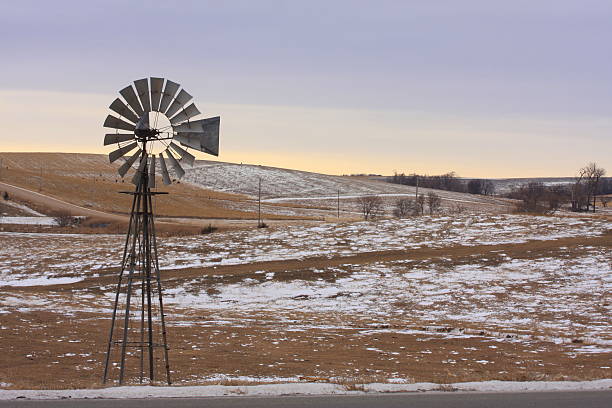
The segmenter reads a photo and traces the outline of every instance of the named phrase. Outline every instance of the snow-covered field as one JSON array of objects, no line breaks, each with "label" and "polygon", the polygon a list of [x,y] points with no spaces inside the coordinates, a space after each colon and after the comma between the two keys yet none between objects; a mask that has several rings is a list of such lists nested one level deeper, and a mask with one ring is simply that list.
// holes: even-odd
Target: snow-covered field
[{"label": "snow-covered field", "polygon": [[[461,245],[467,246],[522,243],[532,240],[547,240],[578,236],[596,236],[610,228],[610,222],[601,218],[551,217],[540,217],[513,215],[466,215],[454,217],[421,217],[398,220],[382,220],[374,222],[330,223],[313,226],[289,226],[266,229],[241,230],[197,236],[159,239],[160,265],[162,269],[178,269],[194,267],[209,267],[321,256],[347,256],[371,251],[410,250],[426,247],[440,248]],[[83,279],[96,274],[99,269],[114,267],[120,262],[124,237],[115,235],[56,234],[1,232],[0,239],[8,244],[0,246],[0,283],[8,286],[21,279],[46,278],[66,275]]]},{"label": "snow-covered field", "polygon": [[[455,328],[473,327],[472,331],[451,330],[450,336],[473,336],[483,328],[502,337],[509,333],[519,341],[530,341],[533,333],[556,343],[568,343],[579,337],[602,347],[586,348],[580,352],[612,352],[611,306],[605,306],[612,292],[612,280],[610,264],[611,251],[585,249],[584,256],[577,258],[555,258],[535,260],[512,259],[500,251],[494,255],[502,259],[494,266],[485,265],[486,259],[460,265],[444,266],[444,260],[416,262],[410,260],[364,265],[345,264],[328,268],[312,268],[310,276],[288,280],[275,280],[275,272],[263,273],[261,279],[248,278],[233,284],[214,284],[212,294],[209,286],[196,279],[166,291],[167,304],[182,310],[239,311],[266,310],[273,313],[305,312],[310,313],[339,313],[382,321],[410,313],[410,320],[432,325],[445,324]],[[405,328],[373,330],[369,332],[387,331],[407,332]],[[309,330],[309,324],[294,325],[294,330]],[[335,275],[333,282],[318,276]]]},{"label": "snow-covered field", "polygon": [[[612,253],[605,239],[612,226],[608,218],[596,217],[542,217],[518,215],[461,215],[366,222],[332,223],[222,232],[198,236],[158,239],[168,325],[173,330],[185,332],[179,353],[191,362],[195,354],[214,348],[217,353],[256,353],[252,363],[241,363],[232,371],[212,368],[204,374],[188,363],[179,384],[210,383],[220,376],[251,376],[255,382],[299,380],[306,367],[327,378],[347,372],[357,376],[370,371],[390,382],[408,381],[406,372],[416,363],[430,364],[433,358],[444,370],[493,371],[479,378],[498,378],[518,370],[531,371],[542,365],[542,379],[547,379],[560,358],[592,365],[587,378],[612,377],[611,364],[600,362],[612,353]],[[114,280],[125,237],[118,235],[53,234],[0,232],[0,316],[52,312],[64,316],[109,316],[113,298]],[[348,356],[372,356],[367,364],[354,360],[328,372],[318,365],[335,357],[334,351],[311,367],[303,363],[314,357],[297,353],[303,345],[317,353],[328,344],[345,344]],[[58,353],[48,364],[57,364],[80,355],[78,350]],[[290,350],[270,363],[257,360],[284,347]],[[463,342],[461,347],[453,346],[440,355],[439,341]],[[397,339],[413,339],[410,351]],[[393,369],[377,367],[379,361],[392,365]],[[296,363],[297,370],[282,369]],[[262,355],[261,347],[271,348]]]},{"label": "snow-covered field", "polygon": [[[203,161],[198,161],[195,166],[186,173],[185,181],[202,187],[219,191],[241,194],[254,198],[258,197],[259,185],[261,179],[262,199],[267,202],[301,203],[311,205],[325,205],[336,201],[338,193],[342,201],[350,201],[364,195],[380,195],[389,198],[397,197],[414,196],[415,192],[415,187],[394,184],[360,177],[351,177],[328,175],[295,170],[253,165]],[[503,200],[482,196],[434,190],[445,202],[460,204],[465,206],[480,205],[500,206],[506,204]],[[427,194],[430,189],[420,189],[420,193]]]},{"label": "snow-covered field", "polygon": [[[402,259],[364,264],[345,263],[324,268],[309,268],[302,278],[283,277],[282,273],[261,271],[257,279],[250,277],[228,284],[191,279],[166,288],[166,302],[178,310],[238,311],[261,310],[287,312],[299,310],[317,313],[338,312],[377,318],[405,313],[408,306],[413,318],[429,324],[444,321],[460,326],[468,321],[475,327],[486,324],[490,330],[512,330],[518,335],[537,327],[539,332],[555,341],[563,342],[580,335],[606,347],[612,347],[609,297],[612,292],[611,253],[605,248],[583,247],[579,256],[562,251],[550,257],[535,259],[523,256],[517,260],[499,248],[485,258],[480,257],[451,262],[442,254],[434,259]],[[597,218],[494,216],[473,215],[456,218],[434,217],[323,225],[311,227],[294,226],[222,233],[193,237],[160,239],[160,262],[162,270],[193,268],[211,268],[283,260],[301,260],[316,257],[353,256],[374,251],[407,250],[417,255],[420,248],[449,248],[463,246],[514,244],[579,236],[597,236],[611,227],[609,221]],[[0,281],[0,286],[17,287],[74,283],[99,276],[99,270],[116,267],[120,259],[123,237],[115,235],[0,233]],[[19,306],[31,309],[37,304],[49,305],[53,299],[0,296],[0,311],[6,313],[12,307]],[[105,309],[108,305],[98,299],[83,299],[83,306]],[[319,278],[326,275],[336,276],[333,280]]]}]

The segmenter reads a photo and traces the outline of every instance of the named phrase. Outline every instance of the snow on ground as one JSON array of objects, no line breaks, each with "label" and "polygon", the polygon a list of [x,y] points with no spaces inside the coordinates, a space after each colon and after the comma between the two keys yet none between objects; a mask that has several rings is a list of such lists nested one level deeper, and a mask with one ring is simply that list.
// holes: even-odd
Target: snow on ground
[{"label": "snow on ground", "polygon": [[[415,192],[414,187],[383,182],[360,177],[335,176],[309,172],[254,165],[199,161],[185,174],[184,181],[199,186],[213,190],[247,195],[255,199],[258,195],[260,179],[262,190],[262,198],[269,202],[302,202],[312,200],[336,200],[339,192],[342,200],[351,200],[361,196],[374,194],[391,197],[414,196]],[[437,190],[419,189],[424,194],[431,190],[440,195],[442,199],[467,204],[481,203],[498,205],[503,201],[489,197]]]},{"label": "snow on ground", "polygon": [[208,188],[220,191],[245,194],[255,198],[258,194],[259,182],[261,178],[263,194],[267,197],[298,196],[327,196],[337,194],[338,190],[344,193],[349,192],[364,194],[370,194],[386,192],[407,192],[406,188],[402,186],[355,178],[327,175],[302,171],[276,168],[263,166],[214,162],[198,162],[185,176],[185,181]]},{"label": "snow on ground", "polygon": [[[166,291],[166,304],[182,310],[243,311],[264,310],[278,314],[291,312],[322,313],[342,313],[380,321],[410,313],[411,318],[431,324],[443,321],[456,327],[483,327],[517,334],[537,331],[549,341],[566,343],[577,337],[584,337],[597,344],[612,345],[611,305],[606,306],[606,300],[612,292],[612,278],[610,264],[611,251],[584,248],[585,255],[581,257],[520,260],[507,258],[494,266],[472,263],[444,267],[431,262],[399,261],[366,265],[344,265],[322,269],[313,269],[301,279],[275,281],[271,275],[262,280],[246,279],[238,283],[228,284],[202,285],[197,279]],[[329,279],[330,273],[336,276],[334,280]],[[452,335],[469,335],[463,332]]]},{"label": "snow on ground", "polygon": [[[453,217],[422,217],[407,219],[335,224],[331,223],[314,226],[289,226],[274,228],[233,231],[197,236],[159,239],[160,265],[162,269],[178,269],[192,267],[208,267],[320,256],[352,255],[372,251],[416,249],[426,247],[442,248],[457,245],[485,245],[526,242],[530,240],[545,240],[577,236],[597,236],[611,227],[609,222],[600,218],[537,217],[514,215],[466,215]],[[120,265],[124,239],[119,235],[51,234],[0,232],[0,243],[7,242],[0,246],[0,287],[15,280],[64,276],[83,278],[95,274],[97,270]]]},{"label": "snow on ground", "polygon": [[97,269],[118,265],[121,261],[121,254],[118,248],[124,238],[116,235],[55,234],[0,232],[0,278],[0,286],[24,286],[24,282],[36,282],[36,284],[51,284],[56,279],[72,278],[80,280],[88,276],[95,276]]},{"label": "snow on ground", "polygon": [[[522,332],[537,333],[551,341],[565,343],[578,336],[603,347],[612,344],[610,293],[612,293],[611,252],[601,247],[582,247],[578,255],[558,253],[550,257],[531,259],[514,259],[500,249],[488,259],[479,258],[449,263],[444,256],[435,259],[391,261],[360,265],[345,264],[319,269],[305,269],[300,276],[286,277],[270,272],[228,283],[220,277],[204,281],[197,279],[165,288],[165,303],[178,311],[173,321],[180,321],[180,311],[208,310],[221,316],[224,312],[266,310],[281,314],[298,312],[341,313],[377,321],[408,313],[412,318],[435,325],[442,320],[455,327],[486,327],[496,332],[512,331],[518,340]],[[373,251],[519,243],[578,236],[597,236],[611,227],[608,221],[598,218],[542,217],[509,215],[480,216],[430,217],[345,224],[323,224],[315,227],[297,226],[218,233],[199,236],[160,239],[160,263],[163,270],[241,264],[256,262],[358,254]],[[96,277],[100,269],[118,268],[125,237],[114,235],[0,233],[0,285],[17,287],[77,282],[88,277]],[[36,299],[26,295],[0,296],[0,314],[16,307],[31,310],[50,305],[81,310],[105,310],[110,305],[84,293],[74,293],[80,300],[75,307],[72,299],[64,305],[54,293]],[[293,325],[294,330],[307,330],[307,326]],[[107,297],[112,294],[113,286],[107,286]],[[470,335],[466,331],[448,335]],[[586,347],[582,352],[598,352]]]},{"label": "snow on ground", "polygon": [[[4,200],[2,203],[5,205],[21,210],[33,216],[40,217],[44,217],[44,214],[42,214],[36,211],[25,205],[15,202],[11,200]],[[0,219],[2,218],[0,215]]]},{"label": "snow on ground", "polygon": [[612,379],[607,379],[589,381],[532,381],[528,382],[498,381],[471,382],[447,384],[423,383],[379,383],[363,384],[363,391],[353,391],[348,387],[340,384],[326,383],[306,383],[294,382],[274,384],[235,386],[214,385],[198,386],[165,387],[161,386],[129,386],[95,389],[63,390],[0,390],[0,400],[27,399],[51,399],[118,398],[122,399],[133,398],[178,398],[228,396],[270,396],[293,395],[356,395],[369,393],[386,392],[458,391],[469,392],[503,392],[566,391],[607,390],[612,388]]},{"label": "snow on ground", "polygon": [[57,224],[53,217],[38,216],[28,217],[22,217],[0,216],[0,224],[8,224],[29,225],[52,226],[58,225]]},{"label": "snow on ground", "polygon": [[[447,247],[457,245],[485,245],[526,242],[530,240],[545,240],[576,236],[596,236],[610,228],[610,223],[602,218],[530,217],[515,215],[468,215],[457,217],[421,217],[408,219],[336,224],[332,223],[315,226],[288,226],[276,228],[233,231],[199,236],[159,239],[161,269],[176,269],[192,267],[206,267],[319,256],[351,255],[372,251],[417,249],[424,247]],[[119,235],[51,234],[2,232],[0,236],[0,243],[5,240],[8,244],[0,246],[0,285],[13,280],[54,277],[58,274],[79,277],[95,274],[98,269],[118,266],[120,262],[124,239]]]},{"label": "snow on ground", "polygon": [[423,217],[400,220],[387,220],[339,224],[329,223],[311,227],[291,226],[282,228],[232,232],[224,234],[165,240],[162,244],[163,254],[161,264],[163,269],[237,264],[318,256],[350,255],[372,251],[418,249],[424,247],[446,247],[456,245],[485,245],[526,242],[530,240],[543,240],[577,236],[595,236],[610,228],[610,223],[605,220],[593,218],[580,219],[565,217],[528,217],[512,215],[489,216],[485,215],[454,217]]}]

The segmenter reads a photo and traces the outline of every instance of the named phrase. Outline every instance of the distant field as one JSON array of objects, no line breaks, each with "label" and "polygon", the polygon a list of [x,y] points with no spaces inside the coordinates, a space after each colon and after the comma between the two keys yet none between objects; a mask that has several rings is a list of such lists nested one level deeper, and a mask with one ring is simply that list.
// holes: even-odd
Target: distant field
[{"label": "distant field", "polygon": [[[338,193],[340,197],[341,218],[347,220],[360,218],[357,197],[369,194],[381,195],[385,200],[386,213],[390,216],[395,199],[414,196],[415,188],[361,178],[336,176],[270,167],[205,161],[198,161],[194,167],[187,169],[187,174],[180,184],[164,186],[158,178],[158,188],[171,194],[156,198],[156,212],[162,217],[192,217],[212,219],[256,219],[258,208],[257,200],[259,181],[262,180],[262,211],[265,219],[315,219],[322,220],[336,217]],[[116,214],[126,214],[129,209],[131,197],[117,192],[133,190],[130,172],[124,181],[115,173],[122,161],[109,165],[107,155],[55,153],[0,153],[3,168],[0,174],[0,182],[5,182],[63,200],[79,206]],[[512,200],[441,191],[435,191],[441,196],[443,209],[459,207],[463,209],[494,213],[507,212],[513,208]],[[29,206],[45,213],[44,205],[37,207],[36,202]],[[420,189],[421,193],[427,194],[428,189]]]}]

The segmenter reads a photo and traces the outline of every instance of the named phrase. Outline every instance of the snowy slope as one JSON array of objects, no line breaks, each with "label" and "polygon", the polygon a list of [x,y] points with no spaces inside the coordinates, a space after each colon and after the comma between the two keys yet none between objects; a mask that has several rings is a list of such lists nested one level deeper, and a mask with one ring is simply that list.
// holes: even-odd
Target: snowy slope
[{"label": "snowy slope", "polygon": [[[272,202],[304,201],[311,200],[335,200],[338,194],[344,199],[357,197],[369,194],[388,196],[405,196],[412,197],[415,193],[414,187],[395,184],[358,177],[337,176],[294,170],[254,165],[203,161],[198,161],[193,167],[187,170],[184,181],[202,187],[219,191],[242,194],[255,198],[258,194],[259,182],[261,178],[262,190],[262,197],[265,201]],[[502,205],[507,203],[501,199],[482,196],[436,190],[443,200],[463,203]],[[430,189],[420,189],[419,192],[427,193]]]}]

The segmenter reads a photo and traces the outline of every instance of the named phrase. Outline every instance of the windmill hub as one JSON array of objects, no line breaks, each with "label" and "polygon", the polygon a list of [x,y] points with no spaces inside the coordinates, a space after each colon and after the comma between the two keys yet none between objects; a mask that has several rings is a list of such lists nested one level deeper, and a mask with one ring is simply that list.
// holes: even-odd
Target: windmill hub
[{"label": "windmill hub", "polygon": [[149,141],[156,140],[157,136],[160,132],[158,130],[154,129],[140,129],[136,128],[135,130],[135,134],[137,138],[141,141]]}]

